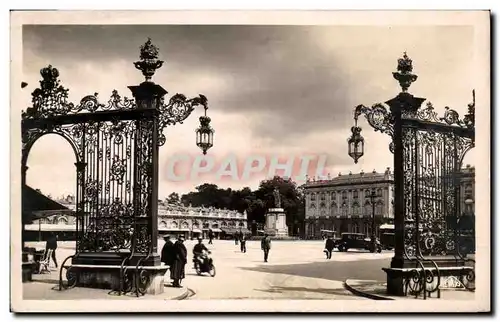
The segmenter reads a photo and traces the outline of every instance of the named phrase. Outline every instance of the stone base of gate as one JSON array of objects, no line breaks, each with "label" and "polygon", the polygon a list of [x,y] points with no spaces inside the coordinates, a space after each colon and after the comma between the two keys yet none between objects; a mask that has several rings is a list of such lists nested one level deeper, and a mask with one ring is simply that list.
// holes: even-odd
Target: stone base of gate
[{"label": "stone base of gate", "polygon": [[[88,265],[76,264],[70,266],[77,276],[77,281],[76,286],[79,287],[106,289],[118,291],[122,288],[121,279],[121,266],[111,265]],[[161,264],[160,266],[151,266],[141,267],[140,269],[146,271],[149,278],[148,284],[144,287],[146,294],[157,295],[164,292],[164,277],[169,267]],[[137,273],[136,266],[126,266],[129,278],[133,284],[133,279],[137,278],[136,273]]]},{"label": "stone base of gate", "polygon": [[[416,261],[412,260],[393,258],[390,268],[381,268],[386,274],[387,280],[387,295],[398,296],[406,296],[406,285],[409,272],[415,268],[419,269],[420,267]],[[470,271],[474,267],[468,267],[465,260],[456,258],[452,256],[429,256],[424,259],[429,259],[435,262],[439,270],[442,277],[455,276],[459,276]],[[426,269],[434,270],[435,266],[429,261],[422,261],[422,263]]]},{"label": "stone base of gate", "polygon": [[[120,266],[125,258],[129,258],[131,254],[129,250],[122,250],[124,251],[93,252],[83,253],[79,253],[78,256],[72,259],[72,264],[104,266],[109,265],[116,265]],[[138,262],[141,261],[141,266],[157,266],[161,265],[160,256],[154,252],[151,256],[147,257],[147,254],[141,253],[136,253],[127,261],[126,265],[133,266],[137,265]]]}]

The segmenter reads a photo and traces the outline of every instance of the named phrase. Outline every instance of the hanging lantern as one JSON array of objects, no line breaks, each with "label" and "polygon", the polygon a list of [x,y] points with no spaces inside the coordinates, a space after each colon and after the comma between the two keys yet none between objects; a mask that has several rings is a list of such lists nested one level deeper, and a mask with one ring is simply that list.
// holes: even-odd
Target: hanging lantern
[{"label": "hanging lantern", "polygon": [[348,153],[351,158],[353,158],[355,164],[357,164],[358,160],[363,156],[364,152],[364,138],[361,136],[360,131],[361,133],[361,128],[355,125],[351,129],[352,134],[350,138],[348,140]]},{"label": "hanging lantern", "polygon": [[200,122],[200,127],[196,131],[196,145],[202,149],[204,155],[206,155],[206,151],[213,146],[213,139],[214,131],[210,124],[211,120],[210,117],[206,116],[206,108],[205,111],[205,115],[199,118]]}]

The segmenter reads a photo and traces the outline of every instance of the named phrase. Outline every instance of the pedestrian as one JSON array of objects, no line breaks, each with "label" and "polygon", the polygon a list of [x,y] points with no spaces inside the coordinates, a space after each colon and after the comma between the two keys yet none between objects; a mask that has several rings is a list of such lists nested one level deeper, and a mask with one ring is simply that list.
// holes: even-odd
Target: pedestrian
[{"label": "pedestrian", "polygon": [[234,236],[235,245],[238,245],[238,240],[239,238],[238,233],[235,233]]},{"label": "pedestrian", "polygon": [[174,245],[172,241],[170,240],[170,236],[166,234],[163,238],[165,242],[164,246],[162,247],[161,254],[161,262],[165,263],[165,265],[169,266],[170,270],[173,264],[174,256],[174,248],[173,250]]},{"label": "pedestrian", "polygon": [[241,252],[246,253],[246,238],[244,234],[241,235],[240,244],[240,248]]},{"label": "pedestrian", "polygon": [[174,253],[172,266],[170,270],[171,272],[171,278],[173,281],[173,287],[180,287],[181,282],[185,277],[185,266],[187,262],[187,250],[184,244],[184,236],[180,235],[175,243],[173,247]]},{"label": "pedestrian", "polygon": [[329,236],[328,236],[325,243],[325,247],[327,258],[327,259],[331,259],[332,254],[334,247],[334,243],[333,239]]},{"label": "pedestrian", "polygon": [[209,240],[208,244],[213,244],[212,239],[213,241],[214,236],[213,232],[210,228],[208,234]]},{"label": "pedestrian", "polygon": [[268,258],[269,252],[271,248],[271,240],[267,233],[266,233],[261,241],[261,249],[263,250],[264,254],[264,262],[268,262]]},{"label": "pedestrian", "polygon": [[[56,268],[58,268],[58,266],[56,256],[56,252],[58,241],[58,235],[51,233],[49,237],[46,242],[46,247],[45,254],[47,255],[50,249],[52,251],[51,256]],[[47,258],[47,259],[50,266],[50,258]]]}]

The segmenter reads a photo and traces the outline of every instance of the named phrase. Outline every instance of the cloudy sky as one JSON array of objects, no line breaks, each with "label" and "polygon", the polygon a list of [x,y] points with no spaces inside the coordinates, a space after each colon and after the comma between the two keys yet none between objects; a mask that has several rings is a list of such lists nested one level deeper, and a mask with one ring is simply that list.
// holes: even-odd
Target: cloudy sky
[{"label": "cloudy sky", "polygon": [[[59,69],[62,84],[70,89],[70,100],[77,104],[83,96],[97,92],[104,103],[115,88],[123,96],[131,96],[127,86],[139,84],[144,78],[132,65],[139,57],[139,48],[149,36],[160,49],[160,58],[166,62],[152,79],[168,91],[167,97],[180,92],[190,97],[203,93],[209,100],[209,112],[215,132],[214,146],[207,154],[216,161],[213,173],[180,182],[172,182],[167,175],[169,162],[176,154],[188,155],[191,161],[201,154],[195,143],[195,129],[202,111],[198,110],[184,123],[166,129],[167,143],[160,149],[160,198],[172,192],[187,193],[203,182],[213,182],[222,187],[240,188],[244,186],[255,188],[260,180],[267,177],[267,172],[258,173],[245,180],[219,179],[214,173],[228,156],[235,156],[241,168],[247,156],[294,158],[296,167],[302,155],[328,155],[326,173],[336,176],[339,172],[380,171],[392,166],[392,156],[388,150],[389,138],[374,132],[364,120],[360,122],[366,142],[365,155],[356,166],[347,154],[347,141],[353,121],[353,108],[359,104],[370,105],[390,99],[398,93],[399,87],[391,73],[396,70],[397,60],[405,50],[413,60],[415,72],[419,77],[409,90],[415,95],[428,98],[440,112],[447,105],[463,114],[471,98],[471,91],[474,87],[474,29],[469,26],[301,26],[133,25],[110,26],[84,25],[58,26],[23,26],[23,76],[28,85],[24,90],[23,104],[19,110],[30,106],[30,94],[38,85],[39,69],[50,64]],[[27,183],[55,196],[75,192],[74,157],[68,144],[56,135],[42,137],[34,146],[29,157]]]}]

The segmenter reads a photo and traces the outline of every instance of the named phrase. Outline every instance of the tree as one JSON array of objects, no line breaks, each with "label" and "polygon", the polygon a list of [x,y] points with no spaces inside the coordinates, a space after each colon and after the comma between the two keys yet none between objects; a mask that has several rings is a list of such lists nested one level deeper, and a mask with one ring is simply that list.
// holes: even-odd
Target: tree
[{"label": "tree", "polygon": [[196,191],[185,194],[180,198],[182,203],[186,206],[191,205],[197,207],[201,206],[214,208],[235,210],[239,212],[247,211],[247,218],[249,222],[265,223],[265,217],[267,209],[275,207],[273,191],[277,186],[280,193],[282,207],[285,211],[287,216],[287,223],[293,235],[297,232],[297,228],[302,226],[305,216],[305,204],[303,191],[294,181],[277,176],[269,180],[265,180],[261,181],[258,189],[254,191],[248,187],[245,187],[240,190],[232,190],[231,188],[223,189],[214,184],[206,183],[196,187]]},{"label": "tree", "polygon": [[168,204],[178,204],[180,202],[180,198],[178,193],[174,192],[168,196],[166,200]]},{"label": "tree", "polygon": [[288,178],[283,178],[276,175],[274,178],[261,181],[258,190],[254,192],[257,198],[263,201],[265,210],[266,209],[275,207],[274,195],[273,193],[275,188],[277,187],[281,198],[281,205],[284,209],[287,216],[287,225],[291,228],[294,233],[297,230],[292,227],[302,223],[305,216],[304,205],[304,195],[302,189],[292,180]]}]

